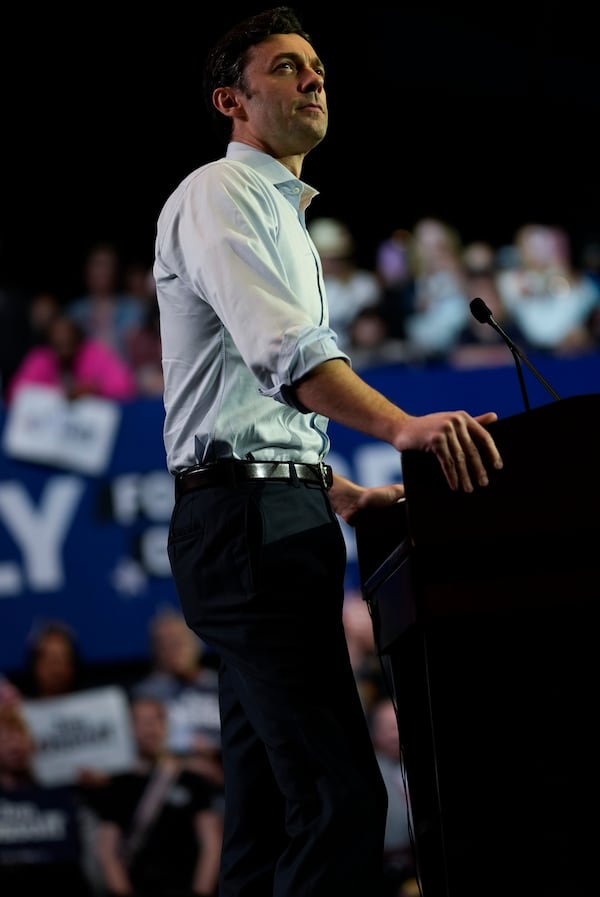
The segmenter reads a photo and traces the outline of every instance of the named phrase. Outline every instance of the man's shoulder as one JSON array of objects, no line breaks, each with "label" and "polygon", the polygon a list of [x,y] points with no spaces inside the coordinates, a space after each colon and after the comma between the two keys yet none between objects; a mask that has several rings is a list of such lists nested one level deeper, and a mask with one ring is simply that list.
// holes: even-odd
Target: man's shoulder
[{"label": "man's shoulder", "polygon": [[240,160],[229,158],[223,156],[206,162],[190,172],[183,179],[176,190],[185,190],[196,183],[201,183],[209,182],[214,179],[218,179],[230,177],[245,177],[252,174],[253,170],[251,166]]},{"label": "man's shoulder", "polygon": [[208,200],[222,196],[224,187],[228,187],[233,193],[238,189],[243,191],[251,178],[257,177],[250,167],[239,161],[222,157],[203,164],[192,171],[180,181],[165,202],[163,211],[176,209],[193,197],[202,196]]}]

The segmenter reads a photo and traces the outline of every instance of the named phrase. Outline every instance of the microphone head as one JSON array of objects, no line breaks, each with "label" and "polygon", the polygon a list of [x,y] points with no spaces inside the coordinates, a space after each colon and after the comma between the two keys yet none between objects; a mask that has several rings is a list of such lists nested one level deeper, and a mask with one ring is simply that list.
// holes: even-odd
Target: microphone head
[{"label": "microphone head", "polygon": [[470,303],[470,308],[471,312],[478,322],[483,323],[489,323],[492,319],[492,312],[482,298],[474,298]]}]

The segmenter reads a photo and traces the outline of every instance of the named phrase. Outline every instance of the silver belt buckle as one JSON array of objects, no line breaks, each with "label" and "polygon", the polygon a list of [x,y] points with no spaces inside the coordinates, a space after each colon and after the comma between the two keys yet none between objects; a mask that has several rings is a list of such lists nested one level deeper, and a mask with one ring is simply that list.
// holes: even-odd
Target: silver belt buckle
[{"label": "silver belt buckle", "polygon": [[318,461],[318,465],[324,487],[326,491],[329,489],[329,485],[326,467],[322,461]]}]

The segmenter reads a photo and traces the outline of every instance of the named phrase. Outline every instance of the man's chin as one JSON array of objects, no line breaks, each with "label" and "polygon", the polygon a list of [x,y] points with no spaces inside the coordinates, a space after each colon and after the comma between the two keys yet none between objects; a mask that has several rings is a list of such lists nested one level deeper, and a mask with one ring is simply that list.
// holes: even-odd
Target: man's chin
[{"label": "man's chin", "polygon": [[327,127],[320,126],[306,129],[304,136],[304,141],[306,145],[303,151],[308,152],[320,143],[325,138],[327,131]]}]

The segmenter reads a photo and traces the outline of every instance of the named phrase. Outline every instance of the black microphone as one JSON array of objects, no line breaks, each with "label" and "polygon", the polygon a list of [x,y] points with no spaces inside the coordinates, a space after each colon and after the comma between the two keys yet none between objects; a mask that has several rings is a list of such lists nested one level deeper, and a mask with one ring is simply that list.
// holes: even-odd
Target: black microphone
[{"label": "black microphone", "polygon": [[494,318],[491,311],[482,298],[474,298],[470,303],[470,311],[479,323],[489,324],[504,340],[514,357],[526,411],[531,409],[522,373],[521,362],[523,362],[555,400],[559,401],[560,397],[498,323]]},{"label": "black microphone", "polygon": [[470,304],[470,309],[473,315],[479,323],[495,323],[493,316],[491,311],[483,299],[479,298],[474,298]]}]

